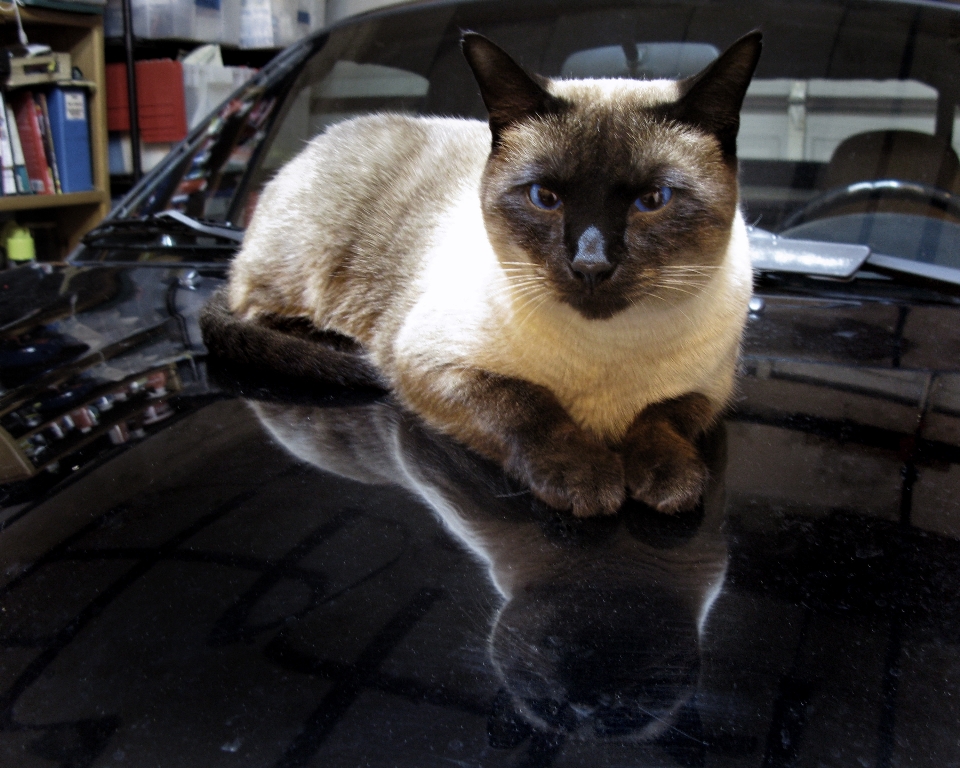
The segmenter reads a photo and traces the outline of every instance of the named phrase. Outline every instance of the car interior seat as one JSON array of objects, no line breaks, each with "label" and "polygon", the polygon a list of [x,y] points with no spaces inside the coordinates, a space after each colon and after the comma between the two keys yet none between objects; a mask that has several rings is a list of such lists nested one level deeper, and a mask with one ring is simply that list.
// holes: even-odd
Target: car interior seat
[{"label": "car interior seat", "polygon": [[[910,130],[880,130],[854,134],[839,144],[818,179],[817,187],[822,190],[834,189],[862,181],[889,179],[916,182],[960,195],[960,160],[950,143],[945,138]],[[835,209],[834,214],[873,211],[917,214],[939,218],[945,215],[941,210],[917,200],[908,200],[882,196],[876,199],[862,200],[843,205],[843,210]]]}]

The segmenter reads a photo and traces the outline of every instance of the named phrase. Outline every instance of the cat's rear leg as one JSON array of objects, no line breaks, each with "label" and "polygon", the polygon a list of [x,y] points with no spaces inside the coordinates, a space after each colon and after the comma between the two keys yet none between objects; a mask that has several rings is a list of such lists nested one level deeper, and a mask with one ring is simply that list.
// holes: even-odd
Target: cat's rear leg
[{"label": "cat's rear leg", "polygon": [[633,497],[667,514],[691,509],[699,502],[709,474],[696,443],[715,418],[717,410],[707,397],[698,393],[690,394],[650,406],[638,415],[621,444],[628,490]]},{"label": "cat's rear leg", "polygon": [[371,364],[363,349],[356,341],[336,333],[315,328],[306,318],[268,315],[243,320],[229,310],[226,288],[222,288],[215,293],[201,312],[200,323],[204,341],[210,353],[220,360],[284,375],[300,377],[345,386],[378,387],[386,389],[386,385],[378,370]]},{"label": "cat's rear leg", "polygon": [[401,375],[398,390],[405,402],[433,425],[452,435],[480,453],[500,463],[508,473],[527,485],[538,498],[557,509],[570,510],[576,517],[616,513],[625,498],[624,470],[621,456],[583,430],[574,422],[548,389],[525,381],[470,368],[448,368],[440,372],[433,370],[429,377],[410,372]]}]

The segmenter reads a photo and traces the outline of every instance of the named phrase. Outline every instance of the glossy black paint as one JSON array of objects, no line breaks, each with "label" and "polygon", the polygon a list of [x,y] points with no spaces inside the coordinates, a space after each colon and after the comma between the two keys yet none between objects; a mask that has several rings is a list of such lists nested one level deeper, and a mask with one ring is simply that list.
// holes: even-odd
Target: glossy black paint
[{"label": "glossy black paint", "polygon": [[[766,285],[749,323],[740,398],[713,444],[714,483],[702,510],[676,519],[633,506],[614,518],[580,522],[537,505],[495,468],[431,433],[376,393],[319,392],[300,383],[207,369],[195,315],[222,278],[172,269],[88,269],[71,276],[32,270],[11,276],[47,298],[26,338],[76,350],[72,362],[45,373],[4,365],[5,392],[0,403],[8,444],[47,434],[47,448],[27,460],[45,469],[4,485],[0,544],[0,754],[4,765],[538,765],[949,765],[958,760],[960,505],[957,492],[960,311],[951,298],[882,283]],[[53,437],[48,426],[97,402],[96,424]],[[521,586],[509,587],[506,574],[526,568],[537,572]]]},{"label": "glossy black paint", "polygon": [[[747,331],[738,396],[723,425],[704,442],[713,478],[700,510],[673,518],[630,503],[616,517],[581,521],[543,507],[491,465],[431,432],[380,393],[347,391],[216,366],[206,356],[197,325],[198,310],[223,281],[227,249],[197,235],[131,228],[122,243],[101,240],[64,269],[25,268],[0,274],[0,766],[414,766],[852,766],[960,766],[960,306],[947,287],[860,274],[851,283],[760,275]],[[347,59],[397,65],[432,79],[422,111],[482,116],[479,94],[457,87],[461,29],[479,29],[528,54],[530,69],[558,72],[566,50],[610,43],[612,31],[652,29],[668,37],[683,18],[719,41],[761,24],[770,45],[760,65],[764,77],[916,78],[949,85],[956,77],[940,41],[950,7],[942,4],[798,3],[789,13],[757,3],[726,14],[719,5],[691,3],[658,10],[561,1],[517,6],[447,3],[369,18],[363,33],[331,32]],[[254,168],[295,78],[317,76],[307,58],[327,43],[323,36],[287,52],[192,136],[115,211],[120,218],[174,208],[242,226],[259,182],[238,157]],[[819,164],[742,162],[744,184],[814,190]],[[751,218],[775,229],[795,202],[764,196],[744,200]],[[557,15],[556,27],[529,26]]]}]

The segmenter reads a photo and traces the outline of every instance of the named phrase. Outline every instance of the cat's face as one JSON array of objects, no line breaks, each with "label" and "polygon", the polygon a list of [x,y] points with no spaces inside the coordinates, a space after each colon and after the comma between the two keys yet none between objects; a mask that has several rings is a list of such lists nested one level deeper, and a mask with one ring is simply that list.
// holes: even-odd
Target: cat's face
[{"label": "cat's face", "polygon": [[538,280],[559,299],[590,319],[605,319],[641,301],[670,302],[687,298],[707,282],[725,255],[738,202],[735,155],[740,106],[759,54],[759,35],[746,36],[700,74],[685,81],[536,81],[484,37],[467,35],[463,44],[490,113],[493,147],[483,179],[482,202],[487,231],[507,273],[521,281]]}]

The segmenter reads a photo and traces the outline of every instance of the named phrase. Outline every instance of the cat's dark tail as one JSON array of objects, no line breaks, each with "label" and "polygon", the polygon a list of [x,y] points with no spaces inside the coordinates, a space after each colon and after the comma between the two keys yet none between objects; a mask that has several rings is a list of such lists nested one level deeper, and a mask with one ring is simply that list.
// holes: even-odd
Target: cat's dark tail
[{"label": "cat's dark tail", "polygon": [[387,389],[386,383],[355,341],[336,333],[315,330],[305,319],[268,317],[249,321],[240,319],[230,312],[225,288],[220,288],[201,311],[199,320],[204,342],[215,361],[260,371],[341,386]]}]

